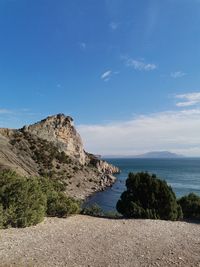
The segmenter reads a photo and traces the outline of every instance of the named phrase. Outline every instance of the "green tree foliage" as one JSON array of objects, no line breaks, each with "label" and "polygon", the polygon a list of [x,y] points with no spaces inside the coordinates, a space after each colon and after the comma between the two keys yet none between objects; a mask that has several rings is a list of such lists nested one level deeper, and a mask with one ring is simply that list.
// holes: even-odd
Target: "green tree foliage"
[{"label": "green tree foliage", "polygon": [[48,216],[56,217],[67,217],[67,216],[72,214],[76,214],[80,212],[80,205],[79,201],[67,196],[64,192],[66,188],[66,184],[61,181],[53,179],[49,179],[48,177],[41,177],[40,179],[40,183],[42,190],[46,196],[47,198],[47,210],[46,212]]},{"label": "green tree foliage", "polygon": [[43,193],[41,189],[40,185],[37,179],[28,178],[19,176],[13,172],[4,171],[0,175],[0,202],[1,226],[8,227],[8,226],[17,227],[24,227],[36,224],[42,221],[45,215],[46,209],[46,197]]},{"label": "green tree foliage", "polygon": [[64,187],[63,183],[57,180],[53,180],[46,177],[31,177],[33,178],[22,177],[18,175],[14,172],[8,171],[4,171],[0,173],[0,228],[7,227],[24,227],[37,224],[37,223],[41,222],[46,215],[52,216],[65,217],[71,214],[78,213],[80,210],[80,203],[72,198],[66,196],[64,192],[65,187]]},{"label": "green tree foliage", "polygon": [[76,214],[80,212],[80,205],[78,201],[76,201],[72,198],[68,197],[62,192],[54,192],[56,191],[52,192],[48,195],[47,206],[47,215],[52,216],[62,217],[66,217],[72,214]]},{"label": "green tree foliage", "polygon": [[188,194],[190,195],[184,196],[178,200],[178,202],[180,205],[182,209],[183,213],[183,217],[186,219],[196,219],[200,220],[200,197],[197,195],[193,193]]},{"label": "green tree foliage", "polygon": [[4,227],[4,221],[3,208],[2,204],[0,204],[0,229]]},{"label": "green tree foliage", "polygon": [[135,173],[130,173],[126,182],[127,191],[123,192],[120,199],[117,203],[116,207],[119,213],[129,218],[144,218],[153,219],[176,220],[182,218],[182,212],[180,206],[177,204],[176,197],[170,186],[168,186],[166,182],[159,179],[155,175],[151,175],[146,172]]},{"label": "green tree foliage", "polygon": [[102,209],[99,205],[95,203],[95,204],[88,206],[83,209],[81,213],[85,215],[93,216],[97,217],[101,217],[104,216],[104,213]]}]

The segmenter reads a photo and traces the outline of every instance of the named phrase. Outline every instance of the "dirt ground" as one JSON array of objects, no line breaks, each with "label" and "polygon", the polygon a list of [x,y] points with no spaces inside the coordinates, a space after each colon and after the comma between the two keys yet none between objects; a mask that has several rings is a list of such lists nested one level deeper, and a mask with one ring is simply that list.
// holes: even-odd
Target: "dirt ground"
[{"label": "dirt ground", "polygon": [[128,266],[132,267],[147,266],[175,266],[200,267],[200,224],[196,223],[178,222],[147,220],[131,220],[95,218],[81,215],[77,215],[66,219],[50,218],[46,218],[44,222],[36,226],[22,229],[14,229],[0,230],[0,267],[14,266],[21,267],[25,266],[34,267],[77,266],[97,267],[101,266],[105,267],[110,266]]}]

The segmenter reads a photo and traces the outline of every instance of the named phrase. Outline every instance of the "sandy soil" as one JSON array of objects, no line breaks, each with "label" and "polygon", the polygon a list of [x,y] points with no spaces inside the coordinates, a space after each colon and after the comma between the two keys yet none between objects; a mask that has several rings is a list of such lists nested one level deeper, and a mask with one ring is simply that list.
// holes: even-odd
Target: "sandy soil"
[{"label": "sandy soil", "polygon": [[96,266],[129,266],[133,267],[142,266],[185,266],[190,267],[200,266],[200,224],[181,222],[153,221],[154,220],[116,220],[96,218],[78,215],[66,219],[48,218],[42,223],[33,227],[22,229],[14,229],[0,230],[0,266],[39,266],[43,267],[68,266]]}]

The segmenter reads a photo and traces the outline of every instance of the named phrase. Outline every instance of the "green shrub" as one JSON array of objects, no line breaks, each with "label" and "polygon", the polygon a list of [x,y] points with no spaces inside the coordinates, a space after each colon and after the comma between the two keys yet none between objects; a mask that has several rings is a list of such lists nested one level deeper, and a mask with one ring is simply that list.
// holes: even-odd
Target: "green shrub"
[{"label": "green shrub", "polygon": [[104,214],[105,217],[108,218],[113,219],[117,219],[122,218],[122,215],[120,214],[116,211],[105,211]]},{"label": "green shrub", "polygon": [[190,195],[184,196],[178,200],[178,202],[180,205],[182,209],[183,213],[183,217],[186,219],[196,219],[200,220],[200,197],[197,195],[193,193],[188,194]]},{"label": "green shrub", "polygon": [[79,167],[75,166],[74,165],[73,169],[76,173],[79,169]]},{"label": "green shrub", "polygon": [[146,172],[142,172],[136,174],[130,173],[126,182],[127,191],[123,192],[120,199],[117,203],[117,211],[126,217],[131,218],[144,218],[155,219],[174,220],[181,219],[182,215],[180,206],[177,204],[176,197],[170,186],[168,186],[166,182],[159,179],[155,175],[151,175]]},{"label": "green shrub", "polygon": [[1,203],[0,206],[0,229],[3,228],[4,224],[4,220],[3,207]]},{"label": "green shrub", "polygon": [[101,207],[97,204],[95,204],[97,203],[93,204],[89,206],[84,208],[81,212],[81,214],[97,217],[103,217],[113,219],[121,218],[122,216],[116,211],[103,211]]},{"label": "green shrub", "polygon": [[46,209],[46,196],[42,191],[39,182],[36,178],[32,178],[20,177],[15,172],[5,171],[0,174],[0,199],[1,209],[0,214],[2,214],[1,219],[1,226],[3,221],[3,226],[6,227],[12,226],[13,227],[24,227],[37,224],[42,221],[45,215]]},{"label": "green shrub", "polygon": [[50,179],[46,177],[32,177],[34,178],[21,177],[15,173],[10,171],[5,171],[0,173],[0,228],[12,226],[13,227],[24,227],[37,224],[37,223],[41,222],[46,214],[50,216],[66,217],[71,214],[78,213],[80,210],[80,203],[72,198],[67,197],[63,191],[65,190],[65,185],[62,181]]},{"label": "green shrub", "polygon": [[60,192],[64,192],[66,188],[66,182],[62,180],[54,179],[52,178],[51,180],[49,177],[45,176],[43,177],[39,177],[38,179],[42,190],[48,198],[48,194],[52,192],[53,191]]},{"label": "green shrub", "polygon": [[48,195],[47,204],[47,215],[52,216],[62,217],[66,217],[72,214],[76,214],[80,212],[80,207],[79,203],[72,198],[68,197],[62,192],[59,192],[53,191]]},{"label": "green shrub", "polygon": [[100,206],[96,204],[92,204],[94,205],[91,205],[87,207],[84,208],[81,212],[82,214],[91,216],[100,217],[104,216],[104,213]]},{"label": "green shrub", "polygon": [[55,217],[55,216],[62,217],[67,217],[67,216],[72,214],[76,214],[80,212],[80,203],[76,200],[72,198],[67,196],[64,192],[66,188],[66,183],[62,181],[53,179],[49,179],[48,177],[41,177],[40,179],[40,183],[42,191],[43,191],[47,198],[47,215]]},{"label": "green shrub", "polygon": [[80,182],[75,186],[79,188],[81,186]]},{"label": "green shrub", "polygon": [[55,156],[56,158],[59,162],[60,163],[69,163],[70,161],[70,159],[68,155],[66,155],[66,153],[62,151],[63,152],[60,152],[58,151]]}]

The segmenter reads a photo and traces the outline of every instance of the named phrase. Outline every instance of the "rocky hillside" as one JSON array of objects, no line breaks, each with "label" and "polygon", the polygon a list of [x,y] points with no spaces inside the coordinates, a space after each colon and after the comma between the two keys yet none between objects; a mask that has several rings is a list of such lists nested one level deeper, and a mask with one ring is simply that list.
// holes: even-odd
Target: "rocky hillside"
[{"label": "rocky hillside", "polygon": [[66,185],[66,191],[68,195],[79,198],[83,198],[95,191],[102,190],[107,186],[112,185],[115,180],[113,174],[119,172],[118,168],[113,166],[91,154],[85,152],[81,138],[73,125],[73,119],[70,117],[63,114],[53,115],[33,125],[25,126],[21,129],[15,130],[0,128],[0,170],[5,169],[11,169],[22,175],[29,176],[43,176],[47,175],[53,179],[59,180]]}]

